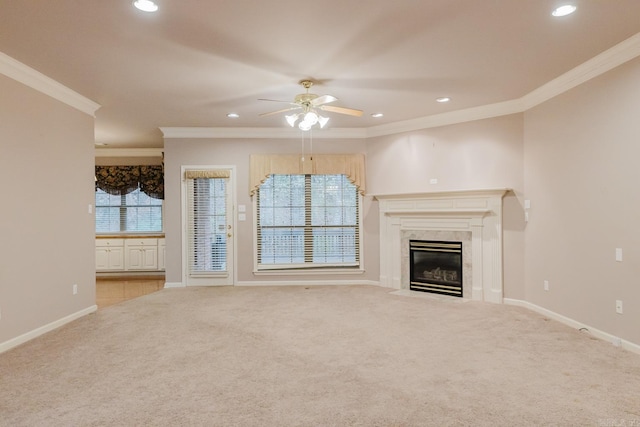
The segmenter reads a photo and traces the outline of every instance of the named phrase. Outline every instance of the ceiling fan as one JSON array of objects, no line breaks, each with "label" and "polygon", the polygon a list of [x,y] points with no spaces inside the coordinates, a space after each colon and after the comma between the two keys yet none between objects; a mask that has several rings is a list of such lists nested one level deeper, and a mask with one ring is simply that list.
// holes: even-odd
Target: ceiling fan
[{"label": "ceiling fan", "polygon": [[314,83],[310,80],[302,80],[299,82],[306,90],[306,92],[295,96],[293,102],[268,99],[258,99],[261,101],[267,101],[285,103],[293,106],[276,111],[259,114],[262,116],[267,116],[292,111],[300,110],[300,112],[293,113],[285,116],[288,123],[293,127],[298,121],[298,126],[302,131],[310,130],[313,125],[318,124],[321,128],[325,126],[329,119],[318,114],[317,110],[349,115],[358,117],[362,116],[363,111],[355,109],[335,106],[327,105],[338,100],[337,98],[331,95],[324,95],[320,96],[309,92],[309,90]]}]

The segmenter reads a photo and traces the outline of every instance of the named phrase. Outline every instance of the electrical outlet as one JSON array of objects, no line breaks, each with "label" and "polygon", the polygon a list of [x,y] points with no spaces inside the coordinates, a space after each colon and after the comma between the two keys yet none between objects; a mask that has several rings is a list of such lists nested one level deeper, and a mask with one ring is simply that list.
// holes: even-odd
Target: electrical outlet
[{"label": "electrical outlet", "polygon": [[549,291],[549,282],[548,280],[544,280],[543,284],[544,288],[545,291]]},{"label": "electrical outlet", "polygon": [[438,184],[438,179],[436,178],[432,178],[431,177],[430,182],[431,185]]},{"label": "electrical outlet", "polygon": [[76,295],[78,292],[78,285],[76,284],[74,284],[72,290],[73,295]]},{"label": "electrical outlet", "polygon": [[623,314],[623,304],[621,300],[616,300],[616,313],[621,314]]}]

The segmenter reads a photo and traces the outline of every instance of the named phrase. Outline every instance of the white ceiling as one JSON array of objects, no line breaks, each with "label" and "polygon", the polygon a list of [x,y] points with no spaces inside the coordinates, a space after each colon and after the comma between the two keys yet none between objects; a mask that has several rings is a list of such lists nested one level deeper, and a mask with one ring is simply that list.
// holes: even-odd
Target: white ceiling
[{"label": "white ceiling", "polygon": [[[294,0],[155,0],[161,9],[153,15],[136,10],[130,0],[0,0],[0,51],[46,75],[101,105],[96,114],[96,141],[117,148],[162,147],[161,127],[279,128],[287,125],[282,114],[260,118],[258,114],[278,109],[283,105],[257,100],[261,97],[288,101],[303,90],[297,83],[306,77],[316,81],[312,93],[334,95],[340,100],[331,104],[364,110],[363,118],[331,114],[330,128],[366,128],[519,98],[617,44],[640,32],[640,0],[575,0],[578,9],[573,15],[554,19],[549,12],[562,2],[555,0]],[[434,100],[442,95],[452,97],[451,103],[441,104]],[[370,114],[383,111],[385,117],[375,120]],[[227,112],[237,112],[241,118],[227,119]]]}]

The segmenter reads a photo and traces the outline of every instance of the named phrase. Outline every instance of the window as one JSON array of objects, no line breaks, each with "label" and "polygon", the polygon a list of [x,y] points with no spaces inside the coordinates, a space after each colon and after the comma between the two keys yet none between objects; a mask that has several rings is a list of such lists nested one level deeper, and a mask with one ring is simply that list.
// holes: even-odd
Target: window
[{"label": "window", "polygon": [[258,269],[338,267],[358,267],[360,258],[359,219],[359,197],[356,186],[344,175],[289,175],[271,174],[260,186],[256,194],[257,220],[257,245]]},{"label": "window", "polygon": [[139,188],[125,195],[112,195],[98,188],[95,193],[96,219],[96,233],[142,232],[153,232],[162,231],[162,200],[153,198],[142,192]]}]

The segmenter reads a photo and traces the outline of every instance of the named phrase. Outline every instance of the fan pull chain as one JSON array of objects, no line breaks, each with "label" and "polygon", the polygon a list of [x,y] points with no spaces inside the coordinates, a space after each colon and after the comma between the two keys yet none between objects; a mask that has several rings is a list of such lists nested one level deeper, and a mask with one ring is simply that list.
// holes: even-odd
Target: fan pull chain
[{"label": "fan pull chain", "polygon": [[304,131],[301,131],[301,149],[302,155],[301,160],[303,163],[305,159],[304,156]]}]

